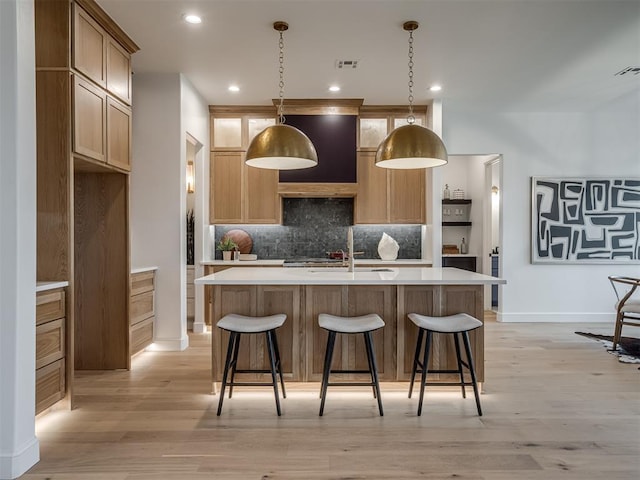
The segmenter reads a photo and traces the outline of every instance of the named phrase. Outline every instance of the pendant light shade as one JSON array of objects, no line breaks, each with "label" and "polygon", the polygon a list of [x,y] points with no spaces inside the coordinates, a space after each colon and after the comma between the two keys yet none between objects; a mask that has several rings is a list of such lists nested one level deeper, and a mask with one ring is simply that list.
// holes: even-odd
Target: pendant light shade
[{"label": "pendant light shade", "polygon": [[413,31],[417,29],[419,25],[417,21],[408,21],[403,24],[404,30],[409,32],[409,79],[408,83],[409,89],[409,113],[407,119],[408,124],[394,129],[383,141],[379,146],[376,153],[375,164],[380,167],[394,169],[407,169],[430,168],[446,164],[448,160],[446,148],[439,136],[429,129],[416,124],[413,112],[413,64]]},{"label": "pendant light shade", "polygon": [[266,169],[289,170],[315,167],[318,163],[317,153],[311,141],[303,132],[292,126],[286,125],[283,111],[284,95],[284,49],[283,32],[288,30],[288,24],[282,21],[278,21],[273,23],[273,28],[280,33],[279,40],[279,92],[278,121],[276,125],[269,126],[253,138],[247,150],[245,162],[248,166]]},{"label": "pendant light shade", "polygon": [[292,126],[284,124],[276,124],[268,127],[254,137],[247,150],[245,163],[250,166],[260,168],[286,170],[307,168],[316,166],[318,162],[316,151],[311,141],[303,132]]},{"label": "pendant light shade", "polygon": [[386,137],[377,149],[375,160],[377,166],[393,169],[406,169],[429,168],[443,165],[447,163],[447,152],[443,142],[434,132],[424,127],[414,124],[410,124],[396,128]]}]

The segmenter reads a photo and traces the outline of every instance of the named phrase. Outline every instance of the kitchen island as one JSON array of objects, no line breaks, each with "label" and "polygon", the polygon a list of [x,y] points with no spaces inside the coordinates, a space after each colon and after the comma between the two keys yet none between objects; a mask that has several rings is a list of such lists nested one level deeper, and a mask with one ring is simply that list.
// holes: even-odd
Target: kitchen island
[{"label": "kitchen island", "polygon": [[[340,267],[308,268],[232,268],[196,279],[195,283],[212,290],[212,379],[219,382],[229,334],[214,327],[217,321],[228,313],[257,316],[285,313],[288,319],[278,333],[283,371],[288,381],[320,381],[327,335],[317,324],[319,312],[350,317],[375,312],[384,319],[386,326],[373,334],[381,381],[409,380],[418,329],[407,319],[407,313],[418,312],[426,315],[443,316],[464,312],[484,321],[484,285],[507,283],[501,279],[454,268],[392,268],[382,267],[356,267],[354,273]],[[344,335],[335,348],[333,369],[367,369],[365,346],[360,336]],[[266,369],[268,360],[263,336],[249,335],[242,339],[241,353],[245,353],[238,361],[238,369]],[[433,347],[433,368],[447,369],[455,367],[455,351],[452,339],[435,335]],[[484,381],[484,336],[482,327],[470,334],[478,381]]]}]

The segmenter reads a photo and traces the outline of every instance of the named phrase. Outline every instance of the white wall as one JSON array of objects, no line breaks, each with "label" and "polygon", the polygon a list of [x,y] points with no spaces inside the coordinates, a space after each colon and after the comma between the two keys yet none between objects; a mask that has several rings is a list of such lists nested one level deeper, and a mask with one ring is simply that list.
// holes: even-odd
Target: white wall
[{"label": "white wall", "polygon": [[35,318],[36,258],[36,178],[34,18],[33,2],[28,0],[1,0],[0,5],[0,263],[0,479],[17,478],[39,460],[39,446],[35,434]]},{"label": "white wall", "polygon": [[189,345],[186,333],[186,307],[183,292],[184,239],[180,232],[186,223],[183,214],[185,210],[185,173],[180,166],[186,152],[180,131],[181,113],[181,79],[179,74],[135,74],[133,84],[133,152],[130,191],[131,268],[157,266],[156,279],[156,309],[154,343],[153,348],[161,350],[183,350]]},{"label": "white wall", "polygon": [[[195,152],[195,194],[189,196],[193,197],[195,216],[195,279],[204,275],[204,269],[201,264],[204,258],[204,254],[210,246],[205,242],[204,225],[208,224],[209,210],[209,112],[207,103],[188,80],[181,74],[181,127],[182,145],[186,144],[187,133],[199,143],[200,148]],[[204,315],[204,287],[200,285],[195,287],[195,309],[194,331],[199,334],[205,330]],[[182,214],[184,223],[182,230],[183,245],[181,248],[183,265],[186,265],[186,205]],[[186,149],[183,149],[182,168],[183,176],[181,185],[185,185],[186,164],[187,160]],[[186,299],[186,288],[182,293],[182,298]],[[185,319],[186,317],[186,302],[185,304]]]},{"label": "white wall", "polygon": [[[208,150],[208,107],[182,74],[139,74],[134,76],[133,127],[133,154],[131,180],[131,263],[133,268],[157,266],[156,281],[156,317],[153,350],[182,350],[188,346],[186,310],[186,191],[187,133],[206,146],[196,156],[196,211],[202,208],[199,201],[203,178],[202,167],[204,152]],[[196,243],[196,264],[200,261],[198,243]]]},{"label": "white wall", "polygon": [[614,296],[606,276],[613,274],[640,275],[640,265],[543,265],[530,263],[530,176],[607,176],[640,177],[640,90],[595,111],[587,113],[509,113],[468,111],[452,109],[444,111],[444,139],[449,150],[461,153],[490,151],[503,154],[503,175],[500,195],[503,203],[503,241],[501,255],[503,276],[509,283],[503,288],[501,321],[613,321]]}]

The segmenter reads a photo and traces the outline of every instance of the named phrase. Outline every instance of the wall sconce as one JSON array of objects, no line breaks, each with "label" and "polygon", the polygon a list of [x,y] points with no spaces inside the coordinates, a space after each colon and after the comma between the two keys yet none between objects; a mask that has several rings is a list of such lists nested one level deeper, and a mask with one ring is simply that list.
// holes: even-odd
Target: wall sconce
[{"label": "wall sconce", "polygon": [[498,187],[494,185],[491,189],[491,193],[495,196],[497,196],[499,193],[499,189]]},{"label": "wall sconce", "polygon": [[195,192],[194,185],[195,181],[194,172],[194,166],[193,162],[188,162],[187,166],[186,175],[186,181],[187,193],[193,193]]}]

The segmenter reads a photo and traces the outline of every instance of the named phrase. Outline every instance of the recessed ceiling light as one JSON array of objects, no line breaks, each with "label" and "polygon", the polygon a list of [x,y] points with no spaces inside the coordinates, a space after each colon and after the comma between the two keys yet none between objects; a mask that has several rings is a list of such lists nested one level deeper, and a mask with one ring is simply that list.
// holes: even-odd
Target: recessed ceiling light
[{"label": "recessed ceiling light", "polygon": [[239,86],[235,85],[232,85],[228,87],[228,90],[231,92],[239,92],[240,90]]},{"label": "recessed ceiling light", "polygon": [[439,85],[433,85],[430,87],[430,91],[435,92],[443,90],[441,89],[443,88]]},{"label": "recessed ceiling light", "polygon": [[184,21],[191,24],[198,24],[202,23],[202,20],[200,16],[193,14],[187,14],[183,16]]},{"label": "recessed ceiling light", "polygon": [[329,91],[334,92],[338,92],[342,89],[340,87],[336,85],[333,85],[329,87]]}]

